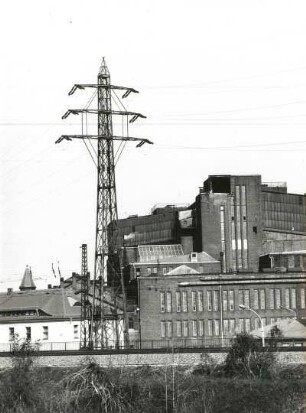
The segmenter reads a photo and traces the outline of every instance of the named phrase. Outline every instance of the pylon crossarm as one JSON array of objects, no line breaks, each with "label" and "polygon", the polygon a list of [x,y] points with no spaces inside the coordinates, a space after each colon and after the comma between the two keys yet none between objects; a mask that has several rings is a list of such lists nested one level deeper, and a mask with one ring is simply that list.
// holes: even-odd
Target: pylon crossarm
[{"label": "pylon crossarm", "polygon": [[125,111],[118,111],[99,109],[68,109],[64,115],[63,114],[62,119],[66,119],[70,114],[78,115],[81,113],[98,114],[113,115],[132,116],[132,119],[128,122],[133,123],[136,119],[141,118],[145,118],[147,117],[141,114],[141,113]]},{"label": "pylon crossarm", "polygon": [[139,147],[146,143],[149,144],[153,144],[153,142],[147,139],[143,138],[130,137],[114,136],[110,137],[106,137],[102,135],[61,135],[61,137],[57,139],[55,143],[60,143],[64,140],[66,140],[70,141],[73,139],[91,139],[98,140],[99,138],[111,140],[132,141],[139,141],[139,144],[136,146]]},{"label": "pylon crossarm", "polygon": [[75,84],[71,89],[68,94],[69,96],[73,94],[78,89],[83,90],[86,88],[102,88],[107,89],[105,88],[116,90],[125,90],[125,92],[122,96],[122,98],[126,98],[130,93],[139,93],[138,91],[133,88],[131,88],[120,86],[110,85],[92,84]]}]

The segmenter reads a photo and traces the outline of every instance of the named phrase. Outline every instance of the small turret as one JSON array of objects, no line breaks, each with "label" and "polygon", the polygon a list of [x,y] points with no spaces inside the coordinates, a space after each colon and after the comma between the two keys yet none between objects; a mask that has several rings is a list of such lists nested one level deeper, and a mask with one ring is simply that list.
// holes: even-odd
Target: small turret
[{"label": "small turret", "polygon": [[22,281],[20,287],[19,286],[20,291],[35,290],[36,288],[35,284],[32,277],[32,272],[30,267],[26,266],[26,267]]}]

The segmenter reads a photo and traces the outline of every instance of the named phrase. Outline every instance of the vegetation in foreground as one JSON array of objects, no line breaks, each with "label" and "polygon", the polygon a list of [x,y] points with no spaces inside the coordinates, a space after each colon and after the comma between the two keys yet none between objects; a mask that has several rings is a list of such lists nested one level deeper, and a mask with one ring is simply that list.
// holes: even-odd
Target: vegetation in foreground
[{"label": "vegetation in foreground", "polygon": [[0,412],[5,413],[13,412],[24,413],[40,413],[55,412],[62,413],[95,412],[119,413],[123,412],[144,413],[154,412],[199,413],[226,413],[230,412],[249,413],[299,413],[306,412],[305,388],[306,382],[304,366],[282,368],[276,365],[272,351],[260,352],[255,341],[247,335],[239,335],[233,345],[223,366],[215,364],[207,355],[203,354],[202,363],[189,369],[173,366],[167,366],[160,368],[145,366],[134,368],[102,368],[90,360],[82,366],[72,369],[34,367],[35,351],[28,342],[18,346],[12,357],[13,363],[12,369],[0,372]]}]

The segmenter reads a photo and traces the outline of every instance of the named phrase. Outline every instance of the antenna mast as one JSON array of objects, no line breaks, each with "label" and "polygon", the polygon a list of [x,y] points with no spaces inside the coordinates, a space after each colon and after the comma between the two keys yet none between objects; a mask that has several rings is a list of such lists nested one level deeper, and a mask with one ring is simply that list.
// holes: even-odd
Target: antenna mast
[{"label": "antenna mast", "polygon": [[113,115],[126,116],[130,124],[139,118],[146,118],[142,114],[135,112],[112,110],[112,90],[124,90],[122,98],[126,98],[130,93],[138,93],[136,89],[111,85],[109,71],[103,58],[97,78],[97,84],[75,84],[69,93],[70,96],[78,89],[93,88],[97,89],[97,109],[69,109],[62,118],[66,119],[70,114],[81,114],[85,113],[96,114],[98,119],[97,135],[62,135],[55,143],[59,143],[64,140],[81,139],[92,139],[97,140],[97,195],[96,228],[95,263],[92,293],[92,309],[90,317],[86,312],[87,318],[91,326],[87,340],[83,337],[83,346],[91,348],[105,348],[114,343],[118,347],[123,338],[125,346],[129,345],[126,299],[123,275],[121,270],[119,253],[116,239],[117,233],[116,229],[118,216],[117,209],[114,152],[114,141],[138,141],[137,148],[146,143],[153,144],[148,139],[134,138],[127,136],[113,136]]}]

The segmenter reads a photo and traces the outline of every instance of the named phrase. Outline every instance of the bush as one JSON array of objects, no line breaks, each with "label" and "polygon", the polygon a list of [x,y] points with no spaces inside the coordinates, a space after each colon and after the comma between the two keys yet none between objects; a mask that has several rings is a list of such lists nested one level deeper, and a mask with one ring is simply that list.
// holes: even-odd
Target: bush
[{"label": "bush", "polygon": [[33,411],[38,399],[36,388],[33,377],[32,369],[37,352],[38,349],[37,344],[33,343],[29,340],[21,340],[16,334],[12,347],[12,369],[3,373],[1,382],[2,386],[0,396],[0,408],[1,412],[10,411],[21,411],[19,412]]},{"label": "bush", "polygon": [[253,378],[257,377],[262,378],[270,378],[273,373],[273,368],[275,365],[275,356],[269,347],[262,348],[259,341],[250,335],[244,333],[238,335],[235,339],[225,361],[225,374],[231,376],[239,375]]}]

